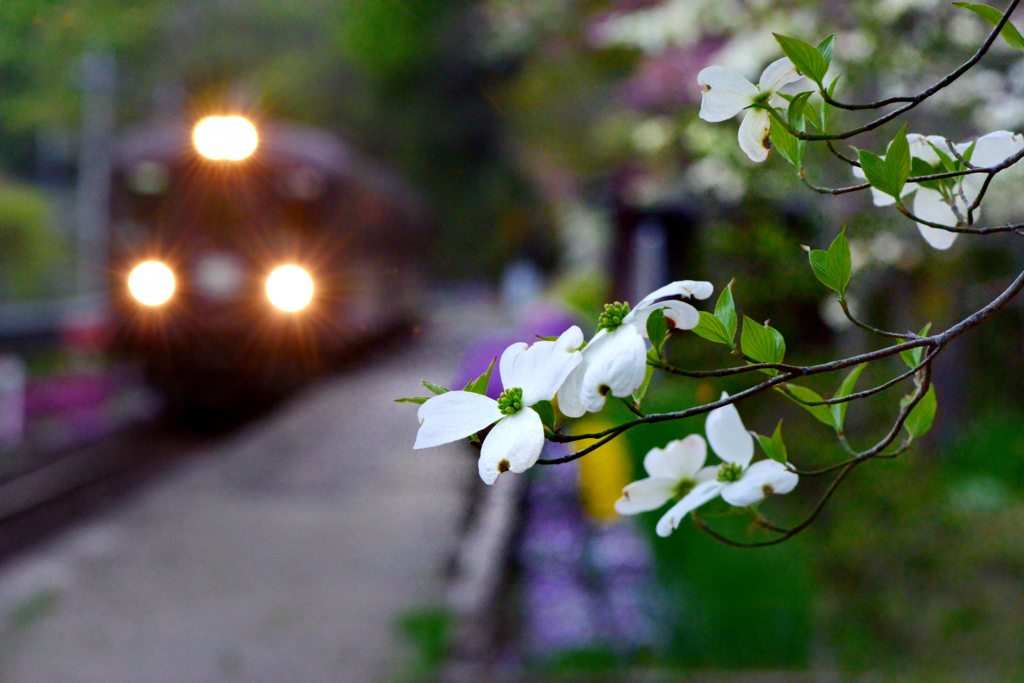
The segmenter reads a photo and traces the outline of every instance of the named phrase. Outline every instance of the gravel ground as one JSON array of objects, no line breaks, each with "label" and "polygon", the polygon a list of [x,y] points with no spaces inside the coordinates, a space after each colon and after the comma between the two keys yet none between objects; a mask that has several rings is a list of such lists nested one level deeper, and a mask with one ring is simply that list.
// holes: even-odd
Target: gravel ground
[{"label": "gravel ground", "polygon": [[450,378],[464,349],[459,336],[491,326],[495,313],[473,301],[444,306],[418,344],[380,357],[311,386],[265,418],[199,452],[163,479],[110,510],[58,536],[53,542],[0,568],[0,606],[7,614],[0,628],[0,680],[4,683],[134,683],[228,681],[372,682],[392,679],[400,669],[394,624],[400,613],[443,602],[443,572],[456,544],[468,487],[475,484],[475,463],[456,445],[414,453],[415,406],[391,403],[394,397],[416,394],[420,378]]}]

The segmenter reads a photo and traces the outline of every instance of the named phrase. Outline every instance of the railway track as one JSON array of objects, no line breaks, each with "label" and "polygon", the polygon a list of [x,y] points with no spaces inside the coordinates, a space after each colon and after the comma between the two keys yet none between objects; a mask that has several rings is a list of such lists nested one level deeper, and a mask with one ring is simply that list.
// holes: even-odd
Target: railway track
[{"label": "railway track", "polygon": [[159,419],[150,423],[131,426],[98,442],[57,453],[34,466],[0,478],[0,563],[44,541],[67,526],[90,518],[122,500],[212,439],[212,434],[188,433]]}]

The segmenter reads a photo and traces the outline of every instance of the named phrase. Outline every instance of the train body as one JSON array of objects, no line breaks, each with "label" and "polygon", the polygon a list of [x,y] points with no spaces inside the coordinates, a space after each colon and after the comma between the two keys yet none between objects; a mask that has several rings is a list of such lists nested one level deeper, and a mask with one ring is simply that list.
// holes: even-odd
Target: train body
[{"label": "train body", "polygon": [[111,188],[110,296],[116,322],[115,349],[142,361],[156,384],[186,393],[211,382],[230,382],[243,391],[304,375],[410,322],[418,289],[415,254],[425,245],[423,211],[414,191],[400,177],[357,153],[338,136],[315,128],[216,116],[197,125],[151,124],[126,132],[118,139]]}]

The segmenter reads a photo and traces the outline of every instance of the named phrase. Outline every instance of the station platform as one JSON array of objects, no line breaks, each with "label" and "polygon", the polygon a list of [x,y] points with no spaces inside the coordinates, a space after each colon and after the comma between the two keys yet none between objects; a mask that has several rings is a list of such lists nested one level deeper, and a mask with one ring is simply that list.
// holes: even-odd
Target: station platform
[{"label": "station platform", "polygon": [[265,418],[207,445],[154,484],[0,568],[0,683],[143,683],[229,681],[374,683],[402,678],[403,646],[395,632],[396,619],[443,604],[445,568],[455,554],[470,488],[478,484],[475,462],[460,445],[412,451],[417,425],[414,405],[393,403],[393,398],[420,394],[419,380],[452,378],[468,341],[494,311],[454,306],[437,314],[418,342],[375,354],[362,366],[312,384]]}]

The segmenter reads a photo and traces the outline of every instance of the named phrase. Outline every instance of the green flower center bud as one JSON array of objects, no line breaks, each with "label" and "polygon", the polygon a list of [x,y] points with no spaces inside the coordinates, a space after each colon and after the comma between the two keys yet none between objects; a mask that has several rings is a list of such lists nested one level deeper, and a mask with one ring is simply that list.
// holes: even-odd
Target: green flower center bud
[{"label": "green flower center bud", "polygon": [[732,463],[724,463],[721,467],[717,476],[717,480],[720,482],[735,482],[739,480],[742,474],[743,469],[740,465]]},{"label": "green flower center bud", "polygon": [[598,330],[605,329],[612,331],[621,325],[625,317],[630,311],[630,306],[628,302],[613,302],[615,303],[605,305],[604,310],[599,316],[598,321]]},{"label": "green flower center bud", "polygon": [[511,415],[523,409],[522,398],[522,388],[511,388],[506,390],[498,397],[498,406],[500,411],[505,415]]}]

